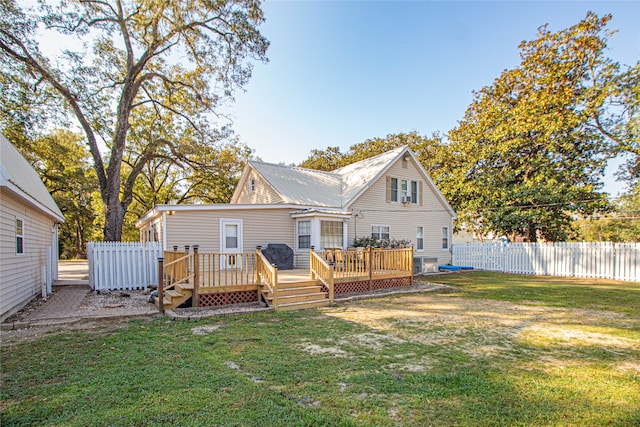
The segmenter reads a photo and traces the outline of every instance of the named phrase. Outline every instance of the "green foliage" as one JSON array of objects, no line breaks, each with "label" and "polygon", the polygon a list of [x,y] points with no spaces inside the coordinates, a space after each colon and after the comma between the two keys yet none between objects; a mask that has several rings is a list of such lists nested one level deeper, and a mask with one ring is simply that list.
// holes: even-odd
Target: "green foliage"
[{"label": "green foliage", "polygon": [[393,239],[377,239],[373,237],[364,236],[360,237],[355,237],[352,244],[353,247],[364,247],[383,248],[387,249],[388,248],[394,249],[402,247],[407,248],[411,245],[410,241],[402,239],[401,240]]},{"label": "green foliage", "polygon": [[422,165],[431,173],[436,172],[441,165],[446,153],[446,149],[439,134],[435,133],[430,137],[422,136],[414,131],[409,133],[390,134],[383,138],[369,139],[361,143],[352,145],[347,152],[341,154],[338,147],[329,147],[325,150],[313,150],[309,158],[302,162],[300,166],[313,169],[329,171],[372,157],[403,146],[407,146],[415,152]]},{"label": "green foliage", "polygon": [[492,84],[477,93],[459,125],[449,133],[451,162],[445,163],[443,192],[459,213],[459,223],[481,235],[491,232],[512,238],[520,235],[533,242],[541,237],[550,240],[565,240],[573,235],[572,215],[578,213],[587,215],[606,207],[606,200],[600,191],[606,150],[603,134],[589,125],[593,112],[603,101],[607,88],[599,81],[591,78],[595,70],[609,69],[611,63],[603,54],[610,32],[605,29],[610,17],[599,18],[590,12],[579,24],[553,34],[542,26],[536,40],[522,42],[520,46],[522,62],[517,68],[505,71]]},{"label": "green foliage", "polygon": [[[60,225],[59,240],[61,244],[60,256],[64,259],[86,257],[86,243],[96,238],[100,231],[98,219],[102,208],[95,171],[91,166],[91,159],[80,135],[64,130],[58,130],[34,140],[17,137],[12,141],[38,173],[64,215],[66,221]],[[16,131],[7,133],[16,135]]]},{"label": "green foliage", "polygon": [[[10,111],[12,106],[26,106],[17,121],[36,128],[36,134],[47,126],[46,122],[25,119],[38,108],[39,118],[50,121],[52,128],[61,127],[60,117],[75,122],[85,134],[85,141],[91,154],[101,197],[105,207],[104,236],[106,240],[120,240],[124,218],[133,200],[133,188],[147,163],[158,158],[166,158],[167,152],[180,159],[195,157],[203,153],[189,150],[213,144],[225,130],[216,130],[212,116],[223,103],[232,100],[234,91],[245,86],[251,75],[251,59],[265,60],[268,42],[256,28],[264,21],[259,1],[152,1],[95,1],[44,3],[28,8],[20,8],[14,0],[0,4],[0,77],[3,111]],[[39,49],[35,36],[36,28],[43,28],[83,42],[78,50],[64,50],[54,57],[45,57]],[[137,152],[140,156],[129,159],[128,168],[123,165],[130,138],[136,139],[135,132],[146,133],[137,140],[146,142],[129,152]],[[160,131],[163,125],[169,125],[171,131],[164,134]],[[133,124],[144,126],[147,130],[133,130]],[[107,145],[107,151],[103,153],[101,141]]]},{"label": "green foliage", "polygon": [[636,186],[628,193],[618,198],[613,204],[611,212],[600,215],[595,215],[588,218],[576,221],[576,228],[580,234],[578,240],[590,241],[635,242],[640,242],[640,184],[636,184]]}]

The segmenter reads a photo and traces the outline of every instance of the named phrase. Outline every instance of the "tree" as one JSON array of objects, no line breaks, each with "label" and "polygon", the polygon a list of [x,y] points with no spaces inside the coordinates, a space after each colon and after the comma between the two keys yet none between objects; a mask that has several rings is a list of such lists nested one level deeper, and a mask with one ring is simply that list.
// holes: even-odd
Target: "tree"
[{"label": "tree", "polygon": [[390,134],[383,138],[374,138],[352,145],[347,152],[341,153],[338,147],[329,147],[325,150],[313,150],[310,156],[299,166],[320,170],[330,171],[386,152],[407,145],[417,156],[422,165],[431,173],[438,175],[438,170],[443,158],[446,148],[439,134],[435,133],[430,137],[422,136],[414,131],[409,133]]},{"label": "tree", "polygon": [[[160,120],[175,123],[181,135],[189,133],[204,146],[216,136],[210,127],[211,115],[226,100],[230,100],[234,91],[246,84],[251,74],[250,59],[266,60],[267,41],[256,28],[264,20],[258,0],[234,0],[184,2],[176,0],[156,1],[97,0],[65,1],[54,7],[43,3],[38,10],[23,10],[12,0],[0,3],[0,62],[3,76],[18,76],[25,86],[38,93],[47,93],[47,112],[59,109],[73,118],[84,134],[92,159],[105,212],[104,240],[120,240],[125,215],[133,199],[133,188],[138,177],[151,160],[165,157],[167,148],[176,157],[190,158],[192,154],[174,135],[150,140],[134,163],[124,169],[123,162],[132,128],[132,115],[139,109],[150,111]],[[61,35],[80,38],[91,49],[66,50],[57,57],[48,59],[39,49],[34,34],[41,27]],[[8,95],[25,98],[25,92],[15,85]],[[107,154],[103,157],[101,143],[106,146]]]},{"label": "tree", "polygon": [[97,187],[97,181],[95,172],[91,166],[89,153],[82,141],[82,136],[65,130],[57,130],[49,134],[33,140],[26,138],[16,138],[15,146],[32,165],[39,175],[65,217],[65,222],[61,224],[59,237],[62,249],[60,254],[62,258],[86,258],[86,244],[96,233],[96,219],[98,212],[96,205],[100,206],[101,202]]},{"label": "tree", "polygon": [[598,214],[576,221],[576,226],[580,233],[579,240],[590,241],[633,242],[640,242],[640,185],[636,184],[628,193],[621,196],[611,204],[613,205],[611,212],[600,215]]},{"label": "tree", "polygon": [[607,86],[594,77],[594,70],[610,69],[611,61],[603,55],[607,40],[611,33],[605,30],[611,16],[600,18],[589,12],[585,19],[572,27],[553,33],[544,26],[539,29],[537,39],[520,43],[522,64],[511,70],[506,70],[491,85],[477,92],[462,121],[449,133],[451,161],[446,163],[443,175],[447,183],[443,190],[458,212],[462,225],[481,234],[491,232],[513,238],[519,235],[530,241],[536,241],[540,237],[551,240],[566,239],[572,235],[572,215],[592,213],[605,207],[606,200],[600,190],[606,150],[603,134],[589,124],[606,97]]}]

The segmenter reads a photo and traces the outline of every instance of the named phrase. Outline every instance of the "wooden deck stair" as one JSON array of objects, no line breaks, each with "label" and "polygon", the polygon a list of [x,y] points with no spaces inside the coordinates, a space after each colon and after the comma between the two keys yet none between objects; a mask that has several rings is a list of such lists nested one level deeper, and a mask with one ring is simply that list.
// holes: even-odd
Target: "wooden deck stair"
[{"label": "wooden deck stair", "polygon": [[175,308],[179,306],[188,300],[192,296],[194,287],[192,283],[185,283],[181,284],[177,284],[174,288],[164,292],[164,297],[163,301],[165,309],[170,309]]},{"label": "wooden deck stair", "polygon": [[[301,281],[303,282],[280,283],[278,286],[278,311],[286,311],[313,308],[322,306],[326,306],[330,304],[327,293],[322,291],[322,287],[314,281]],[[262,292],[263,297],[269,306],[273,306],[273,293],[270,287],[264,286]]]}]

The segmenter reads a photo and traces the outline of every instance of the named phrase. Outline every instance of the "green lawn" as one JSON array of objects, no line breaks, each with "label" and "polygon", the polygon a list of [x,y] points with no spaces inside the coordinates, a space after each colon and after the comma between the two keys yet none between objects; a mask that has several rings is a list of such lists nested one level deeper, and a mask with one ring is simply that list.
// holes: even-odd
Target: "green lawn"
[{"label": "green lawn", "polygon": [[432,280],[457,286],[456,292],[410,294],[343,303],[333,307],[289,313],[266,313],[221,317],[198,322],[171,321],[166,318],[132,321],[123,328],[104,323],[91,330],[64,332],[22,340],[9,337],[2,340],[0,426],[35,425],[75,426],[168,425],[288,426],[547,425],[640,425],[640,284],[477,273],[442,276]]}]

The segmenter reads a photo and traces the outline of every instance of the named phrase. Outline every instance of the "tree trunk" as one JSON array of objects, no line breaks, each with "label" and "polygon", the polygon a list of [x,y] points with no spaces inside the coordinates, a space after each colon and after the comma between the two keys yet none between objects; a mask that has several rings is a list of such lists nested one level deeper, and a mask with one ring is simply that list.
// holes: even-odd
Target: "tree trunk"
[{"label": "tree trunk", "polygon": [[125,212],[119,200],[118,194],[116,191],[115,195],[111,195],[106,205],[104,235],[104,241],[120,241],[121,239]]},{"label": "tree trunk", "polygon": [[532,242],[533,243],[537,242],[537,228],[533,222],[529,222],[527,226],[527,238],[528,242]]}]

